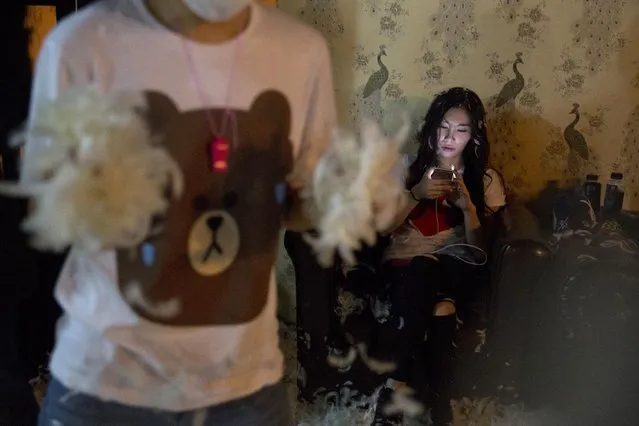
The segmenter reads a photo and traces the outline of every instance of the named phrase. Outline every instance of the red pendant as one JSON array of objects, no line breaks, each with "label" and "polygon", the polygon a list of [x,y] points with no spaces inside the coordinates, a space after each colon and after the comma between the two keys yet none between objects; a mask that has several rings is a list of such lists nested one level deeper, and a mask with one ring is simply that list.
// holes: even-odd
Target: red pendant
[{"label": "red pendant", "polygon": [[210,167],[212,172],[223,172],[227,171],[228,167],[229,147],[228,141],[225,139],[220,137],[216,137],[211,141],[210,148]]}]

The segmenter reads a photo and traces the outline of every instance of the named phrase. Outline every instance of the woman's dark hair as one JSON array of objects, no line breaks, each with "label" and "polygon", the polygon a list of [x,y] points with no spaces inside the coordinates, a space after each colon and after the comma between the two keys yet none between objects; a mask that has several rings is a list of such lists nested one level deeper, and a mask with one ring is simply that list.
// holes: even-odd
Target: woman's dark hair
[{"label": "woman's dark hair", "polygon": [[476,93],[468,89],[460,87],[455,87],[442,92],[436,96],[429,108],[417,137],[420,144],[416,160],[409,167],[406,185],[408,189],[416,185],[422,178],[425,171],[430,167],[437,165],[437,132],[446,113],[453,108],[460,108],[467,112],[470,119],[471,137],[462,154],[462,158],[464,166],[463,175],[464,182],[470,194],[471,199],[476,208],[480,220],[484,219],[486,209],[484,195],[484,176],[488,167],[489,147],[486,130],[485,107]]}]

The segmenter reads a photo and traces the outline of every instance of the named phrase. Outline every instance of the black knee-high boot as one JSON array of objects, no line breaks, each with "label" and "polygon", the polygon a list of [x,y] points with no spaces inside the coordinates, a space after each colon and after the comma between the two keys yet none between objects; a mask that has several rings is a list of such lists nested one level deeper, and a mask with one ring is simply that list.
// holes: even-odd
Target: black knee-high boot
[{"label": "black knee-high boot", "polygon": [[451,387],[453,376],[453,366],[454,356],[453,339],[456,328],[456,315],[449,315],[445,316],[435,316],[431,318],[426,345],[426,363],[425,367],[426,379],[429,389],[428,401],[431,408],[431,416],[434,426],[447,426],[452,423],[451,392]]}]

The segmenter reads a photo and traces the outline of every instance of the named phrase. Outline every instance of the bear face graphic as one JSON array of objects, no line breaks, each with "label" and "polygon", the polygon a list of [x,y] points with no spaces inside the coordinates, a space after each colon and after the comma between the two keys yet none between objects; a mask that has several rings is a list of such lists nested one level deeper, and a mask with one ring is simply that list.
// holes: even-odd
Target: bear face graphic
[{"label": "bear face graphic", "polygon": [[[180,111],[168,97],[155,92],[148,93],[148,118],[151,126],[181,168],[185,183],[185,191],[179,199],[172,201],[166,214],[157,220],[157,232],[137,248],[117,251],[119,285],[124,298],[140,316],[157,323],[182,326],[243,324],[250,321],[261,313],[267,302],[272,267],[275,261],[282,218],[286,215],[285,180],[292,169],[293,151],[290,139],[291,115],[289,103],[280,92],[268,91],[260,94],[247,111],[217,109]],[[228,142],[228,156],[222,169],[216,171],[212,151],[217,136]],[[212,122],[224,130],[222,135],[213,135]]]}]

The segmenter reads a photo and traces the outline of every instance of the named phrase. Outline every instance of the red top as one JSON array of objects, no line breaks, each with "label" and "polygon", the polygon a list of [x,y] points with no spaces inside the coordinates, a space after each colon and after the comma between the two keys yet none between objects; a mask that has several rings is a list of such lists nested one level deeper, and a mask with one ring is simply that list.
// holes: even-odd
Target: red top
[{"label": "red top", "polygon": [[[442,197],[435,200],[428,200],[420,202],[408,215],[408,221],[424,236],[433,236],[440,232],[448,230],[453,228],[457,225],[461,223],[458,209],[452,207],[445,201],[447,197]],[[437,203],[436,209],[435,202]]]}]

